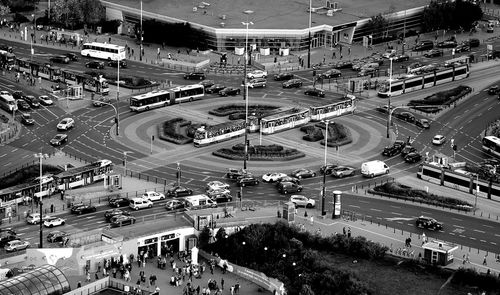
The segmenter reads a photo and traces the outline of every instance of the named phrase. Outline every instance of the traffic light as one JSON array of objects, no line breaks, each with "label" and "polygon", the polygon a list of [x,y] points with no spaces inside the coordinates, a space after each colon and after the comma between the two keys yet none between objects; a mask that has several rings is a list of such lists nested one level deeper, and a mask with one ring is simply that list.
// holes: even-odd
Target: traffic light
[{"label": "traffic light", "polygon": [[241,192],[237,192],[237,196],[240,201],[241,201],[242,197],[242,196]]},{"label": "traffic light", "polygon": [[316,76],[316,70],[313,70],[312,75],[313,77]]},{"label": "traffic light", "polygon": [[458,150],[456,149],[458,149],[456,144],[453,145],[453,150],[456,151]]},{"label": "traffic light", "polygon": [[118,124],[118,118],[116,117],[114,118],[115,124]]},{"label": "traffic light", "polygon": [[248,140],[246,140],[246,146],[250,146],[250,141]]}]

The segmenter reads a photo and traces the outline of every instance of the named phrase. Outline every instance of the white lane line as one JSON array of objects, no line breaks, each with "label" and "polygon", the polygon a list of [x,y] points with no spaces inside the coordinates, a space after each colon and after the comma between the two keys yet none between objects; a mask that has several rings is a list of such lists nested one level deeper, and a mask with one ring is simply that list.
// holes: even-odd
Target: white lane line
[{"label": "white lane line", "polygon": [[15,152],[19,149],[16,148],[11,151],[11,152]]},{"label": "white lane line", "polygon": [[487,225],[482,225],[482,226],[490,228],[495,228],[493,226]]},{"label": "white lane line", "polygon": [[401,213],[393,212],[389,212],[392,214],[401,216],[402,214]]},{"label": "white lane line", "polygon": [[491,244],[496,245],[498,244],[494,242],[490,242]]},{"label": "white lane line", "polygon": [[0,156],[0,158],[4,157],[8,154],[4,154]]},{"label": "white lane line", "polygon": [[480,240],[481,242],[486,243],[486,240]]},{"label": "white lane line", "polygon": [[401,209],[401,207],[400,206],[396,206],[390,205],[391,208]]},{"label": "white lane line", "polygon": [[477,239],[473,237],[469,237],[469,239],[474,240],[475,240]]},{"label": "white lane line", "polygon": [[454,220],[459,221],[463,221],[463,219],[457,218],[451,218]]},{"label": "white lane line", "polygon": [[351,206],[349,207],[360,208],[360,206],[352,205],[348,205]]},{"label": "white lane line", "polygon": [[382,212],[382,210],[377,209],[373,209],[373,208],[369,210],[373,211]]},{"label": "white lane line", "polygon": [[483,231],[474,229],[472,230],[476,232],[483,233],[484,235],[485,231]]},{"label": "white lane line", "polygon": [[455,227],[461,228],[465,228],[462,226],[456,225],[452,225]]}]

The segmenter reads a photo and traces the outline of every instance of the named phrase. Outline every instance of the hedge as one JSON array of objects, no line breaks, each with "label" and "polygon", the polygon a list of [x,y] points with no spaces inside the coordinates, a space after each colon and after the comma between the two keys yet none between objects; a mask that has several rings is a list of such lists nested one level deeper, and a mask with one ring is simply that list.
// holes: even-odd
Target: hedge
[{"label": "hedge", "polygon": [[[235,115],[229,118],[232,120],[241,119],[245,117],[246,112],[244,104],[231,104],[229,105],[225,105],[209,111],[209,114],[221,117],[232,115]],[[278,106],[262,105],[249,105],[248,110],[249,114],[256,116],[263,116],[279,108]]]},{"label": "hedge", "polygon": [[176,118],[166,121],[161,124],[158,124],[158,130],[159,138],[166,141],[172,142],[176,144],[184,144],[192,142],[193,138],[188,137],[181,133],[181,127],[188,125],[191,125],[191,121],[184,120],[183,118]]},{"label": "hedge", "polygon": [[[279,145],[272,145],[266,146],[259,145],[255,146],[250,146],[248,150],[248,154],[250,159],[256,161],[287,161],[305,157],[305,154],[295,149],[289,149]],[[244,144],[237,144],[230,149],[226,148],[219,149],[213,152],[212,154],[219,157],[232,160],[243,160],[245,155],[244,150]]]},{"label": "hedge", "polygon": [[[419,100],[410,100],[407,106],[413,106],[413,107],[417,106],[428,105],[445,105],[449,106],[455,102],[468,94],[472,92],[472,88],[468,86],[460,85],[460,86],[444,91],[439,92]],[[441,107],[432,107],[430,108],[417,108],[424,112],[432,113],[441,111]]]},{"label": "hedge", "polygon": [[[328,128],[330,132],[328,138],[328,146],[341,146],[352,142],[352,138],[350,130],[342,124],[333,122],[335,123],[329,123]],[[316,123],[314,124],[310,124],[300,127],[300,131],[307,133],[307,134],[303,136],[303,140],[311,141],[315,142],[321,140],[320,144],[324,145],[324,135],[325,123]]]}]

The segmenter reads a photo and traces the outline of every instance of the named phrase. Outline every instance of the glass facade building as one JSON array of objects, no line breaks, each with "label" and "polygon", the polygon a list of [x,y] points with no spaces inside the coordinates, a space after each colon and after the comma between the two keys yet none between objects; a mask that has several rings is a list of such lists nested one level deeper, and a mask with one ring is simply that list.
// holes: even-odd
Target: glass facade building
[{"label": "glass facade building", "polygon": [[71,290],[70,285],[66,277],[61,270],[54,266],[48,265],[44,265],[33,270],[5,280],[0,281],[0,295],[62,295]]}]

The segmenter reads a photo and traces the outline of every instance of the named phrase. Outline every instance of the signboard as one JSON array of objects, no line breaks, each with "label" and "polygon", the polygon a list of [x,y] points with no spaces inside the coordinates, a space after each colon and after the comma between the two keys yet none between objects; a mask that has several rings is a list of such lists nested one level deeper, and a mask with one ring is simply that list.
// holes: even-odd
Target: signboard
[{"label": "signboard", "polygon": [[493,45],[491,44],[487,44],[487,49],[488,51],[492,51],[493,49]]},{"label": "signboard", "polygon": [[363,36],[363,47],[368,47],[369,43],[369,38],[367,36]]}]

